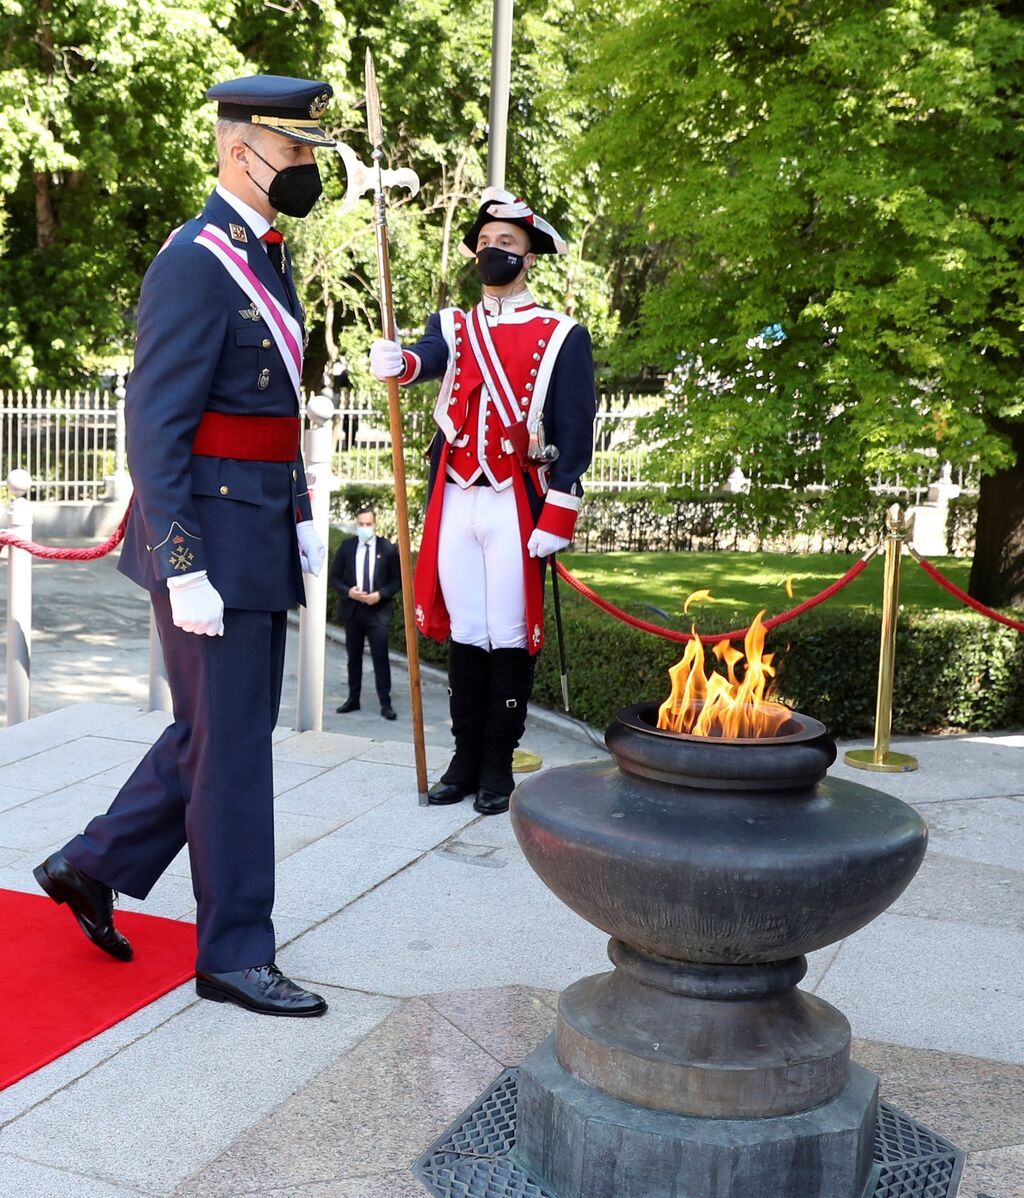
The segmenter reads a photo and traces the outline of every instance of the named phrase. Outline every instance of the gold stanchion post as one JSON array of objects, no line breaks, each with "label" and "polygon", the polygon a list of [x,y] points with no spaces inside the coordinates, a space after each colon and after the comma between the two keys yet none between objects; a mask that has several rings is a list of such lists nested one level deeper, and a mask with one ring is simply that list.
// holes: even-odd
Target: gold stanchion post
[{"label": "gold stanchion post", "polygon": [[894,503],[888,510],[886,517],[887,534],[884,543],[885,558],[883,603],[874,740],[873,749],[848,750],[843,761],[856,768],[878,772],[908,772],[918,769],[918,760],[910,755],[894,752],[890,748],[897,620],[901,558],[907,533],[907,527],[901,507]]}]

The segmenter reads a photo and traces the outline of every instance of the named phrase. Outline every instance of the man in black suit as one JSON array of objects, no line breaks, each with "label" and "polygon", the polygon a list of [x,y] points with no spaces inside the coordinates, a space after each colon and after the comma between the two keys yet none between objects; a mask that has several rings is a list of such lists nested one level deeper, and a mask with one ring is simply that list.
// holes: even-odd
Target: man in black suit
[{"label": "man in black suit", "polygon": [[335,710],[342,714],[360,709],[364,641],[369,640],[381,715],[389,721],[397,718],[391,704],[391,682],[388,652],[388,634],[392,616],[392,599],[401,588],[400,562],[396,548],[386,539],[376,535],[375,512],[370,508],[363,508],[356,515],[356,536],[343,540],[331,566],[330,581],[341,597],[341,614],[345,624],[348,662],[348,699]]}]

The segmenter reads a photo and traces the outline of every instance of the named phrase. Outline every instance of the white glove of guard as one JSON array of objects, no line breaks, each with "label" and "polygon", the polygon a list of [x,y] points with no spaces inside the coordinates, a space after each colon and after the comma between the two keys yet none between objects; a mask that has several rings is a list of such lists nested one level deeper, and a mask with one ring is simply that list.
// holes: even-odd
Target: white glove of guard
[{"label": "white glove of guard", "polygon": [[297,538],[302,571],[315,577],[319,574],[326,556],[326,548],[315,530],[313,520],[299,522],[296,526]]},{"label": "white glove of guard", "polygon": [[535,528],[526,544],[530,557],[546,557],[551,554],[563,550],[570,544],[570,540],[539,529]]},{"label": "white glove of guard", "polygon": [[370,352],[370,365],[371,373],[380,381],[385,381],[389,378],[399,376],[404,372],[405,366],[401,347],[397,342],[383,339],[379,339],[372,344]]},{"label": "white glove of guard", "polygon": [[199,635],[224,636],[224,605],[222,597],[209,581],[206,569],[184,575],[168,578],[167,582],[174,625],[184,631]]}]

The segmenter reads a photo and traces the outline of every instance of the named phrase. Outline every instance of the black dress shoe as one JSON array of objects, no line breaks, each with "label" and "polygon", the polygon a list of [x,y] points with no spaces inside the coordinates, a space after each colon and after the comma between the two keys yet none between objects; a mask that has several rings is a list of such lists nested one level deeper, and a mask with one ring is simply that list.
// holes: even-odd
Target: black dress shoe
[{"label": "black dress shoe", "polygon": [[360,709],[360,703],[359,699],[354,699],[350,698],[336,708],[336,712],[343,714],[352,712]]},{"label": "black dress shoe", "polygon": [[486,788],[480,788],[477,793],[473,806],[478,813],[485,815],[492,815],[507,812],[509,808],[510,796],[498,793]]},{"label": "black dress shoe", "polygon": [[328,1010],[327,1003],[321,996],[306,991],[287,978],[273,963],[243,970],[223,973],[206,973],[197,971],[195,987],[197,996],[219,1002],[230,1002],[254,1012],[280,1016],[303,1017],[320,1016]]},{"label": "black dress shoe", "polygon": [[397,715],[396,713],[390,704],[382,704],[380,711],[381,715],[385,720],[393,721],[397,719]]},{"label": "black dress shoe", "polygon": [[438,781],[428,791],[428,804],[433,805],[447,805],[459,802],[466,797],[476,791],[476,786],[472,785],[446,783]]},{"label": "black dress shoe", "polygon": [[113,891],[77,870],[61,853],[57,851],[33,871],[34,878],[46,894],[57,904],[67,903],[83,932],[98,947],[119,961],[130,961],[134,955],[131,945],[116,929],[113,922]]}]

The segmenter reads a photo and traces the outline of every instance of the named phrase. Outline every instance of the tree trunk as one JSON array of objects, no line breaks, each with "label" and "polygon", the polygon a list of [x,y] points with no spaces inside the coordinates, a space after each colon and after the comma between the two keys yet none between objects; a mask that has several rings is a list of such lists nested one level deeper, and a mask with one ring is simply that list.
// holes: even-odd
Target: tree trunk
[{"label": "tree trunk", "polygon": [[1024,606],[1024,424],[1000,422],[995,429],[1008,437],[1016,456],[1016,463],[1010,468],[982,478],[979,493],[975,550],[968,589],[971,596],[991,606]]},{"label": "tree trunk", "polygon": [[56,235],[57,223],[53,208],[50,184],[50,174],[46,171],[33,172],[33,183],[35,194],[36,228],[36,241],[38,249],[45,250],[51,245]]},{"label": "tree trunk", "polygon": [[[46,250],[53,243],[57,230],[57,223],[53,207],[51,191],[51,176],[49,170],[35,170],[32,175],[35,200],[36,228],[36,243],[39,250]],[[51,0],[37,0],[39,19],[36,36],[42,72],[48,79],[52,78],[54,58],[54,35],[46,22],[51,10]],[[44,120],[44,127],[49,128],[49,118]]]}]

